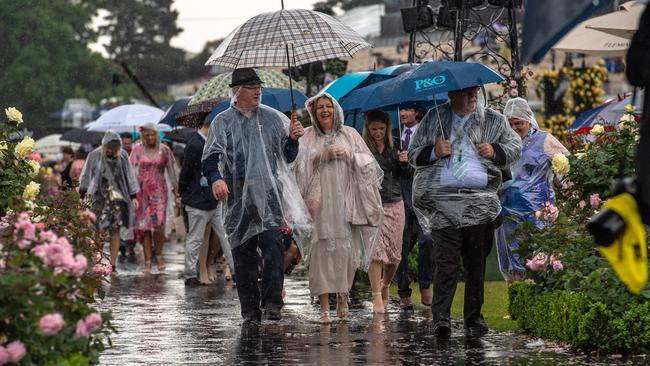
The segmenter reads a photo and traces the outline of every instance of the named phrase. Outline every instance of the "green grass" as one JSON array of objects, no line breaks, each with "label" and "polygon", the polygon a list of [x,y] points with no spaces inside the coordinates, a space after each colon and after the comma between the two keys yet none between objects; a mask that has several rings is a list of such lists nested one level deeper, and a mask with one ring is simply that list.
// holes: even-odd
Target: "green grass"
[{"label": "green grass", "polygon": [[[497,331],[514,331],[520,329],[516,321],[509,319],[508,308],[508,291],[506,282],[502,281],[485,281],[485,297],[482,312],[488,325],[493,329]],[[452,306],[452,317],[462,319],[463,315],[464,293],[464,283],[460,282],[458,285]],[[424,307],[420,302],[419,284],[415,283],[411,286],[413,291],[411,299],[417,308],[424,309]],[[391,285],[391,293],[393,297],[397,298],[397,286]]]}]

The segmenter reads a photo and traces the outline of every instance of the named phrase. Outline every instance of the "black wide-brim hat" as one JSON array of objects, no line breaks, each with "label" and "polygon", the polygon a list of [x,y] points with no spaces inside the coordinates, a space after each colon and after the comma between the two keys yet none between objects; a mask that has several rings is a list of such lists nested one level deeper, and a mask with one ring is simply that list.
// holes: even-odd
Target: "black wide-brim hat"
[{"label": "black wide-brim hat", "polygon": [[235,69],[232,73],[232,77],[230,87],[233,87],[243,85],[257,85],[263,83],[253,68],[243,68],[239,69]]}]

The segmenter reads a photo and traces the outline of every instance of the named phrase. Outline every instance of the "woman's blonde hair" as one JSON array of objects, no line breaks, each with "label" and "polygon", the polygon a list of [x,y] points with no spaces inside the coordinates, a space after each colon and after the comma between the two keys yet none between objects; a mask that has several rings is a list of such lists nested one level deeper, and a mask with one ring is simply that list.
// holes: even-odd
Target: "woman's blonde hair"
[{"label": "woman's blonde hair", "polygon": [[375,141],[370,134],[369,127],[370,123],[376,122],[383,123],[386,128],[386,132],[384,138],[384,145],[390,149],[394,149],[393,148],[392,126],[389,114],[384,111],[380,109],[375,109],[365,113],[365,119],[364,128],[362,136],[367,145],[372,152],[378,153]]}]

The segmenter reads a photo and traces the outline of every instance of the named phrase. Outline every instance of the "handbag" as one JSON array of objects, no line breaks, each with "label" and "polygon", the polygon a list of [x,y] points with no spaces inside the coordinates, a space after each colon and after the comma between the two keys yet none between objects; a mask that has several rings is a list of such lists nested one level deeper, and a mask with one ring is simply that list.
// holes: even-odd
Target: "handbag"
[{"label": "handbag", "polygon": [[110,201],[123,201],[124,199],[124,197],[120,191],[115,189],[111,186],[109,186],[109,197]]}]

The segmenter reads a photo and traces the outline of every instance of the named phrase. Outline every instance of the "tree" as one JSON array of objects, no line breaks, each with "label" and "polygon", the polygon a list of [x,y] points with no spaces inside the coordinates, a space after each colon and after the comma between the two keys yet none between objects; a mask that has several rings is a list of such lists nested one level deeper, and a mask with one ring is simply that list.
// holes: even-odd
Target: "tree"
[{"label": "tree", "polygon": [[124,61],[145,86],[153,92],[163,92],[168,84],[184,79],[183,73],[178,71],[184,69],[185,63],[185,52],[170,45],[171,39],[183,30],[176,25],[178,12],[170,8],[174,0],[114,0],[107,3],[105,9],[110,12],[105,18],[107,24],[100,27],[100,33],[110,37],[110,43],[106,46],[106,50],[113,59]]},{"label": "tree", "polygon": [[49,114],[61,108],[66,99],[78,96],[77,92],[82,93],[91,92],[98,95],[111,93],[111,75],[115,70],[102,56],[89,50],[87,45],[98,37],[91,27],[91,19],[101,5],[101,0],[72,1],[68,0],[26,0],[21,2],[11,1],[0,1],[0,79],[0,102],[4,107],[15,106],[24,112],[27,126],[31,128],[46,128]]}]

